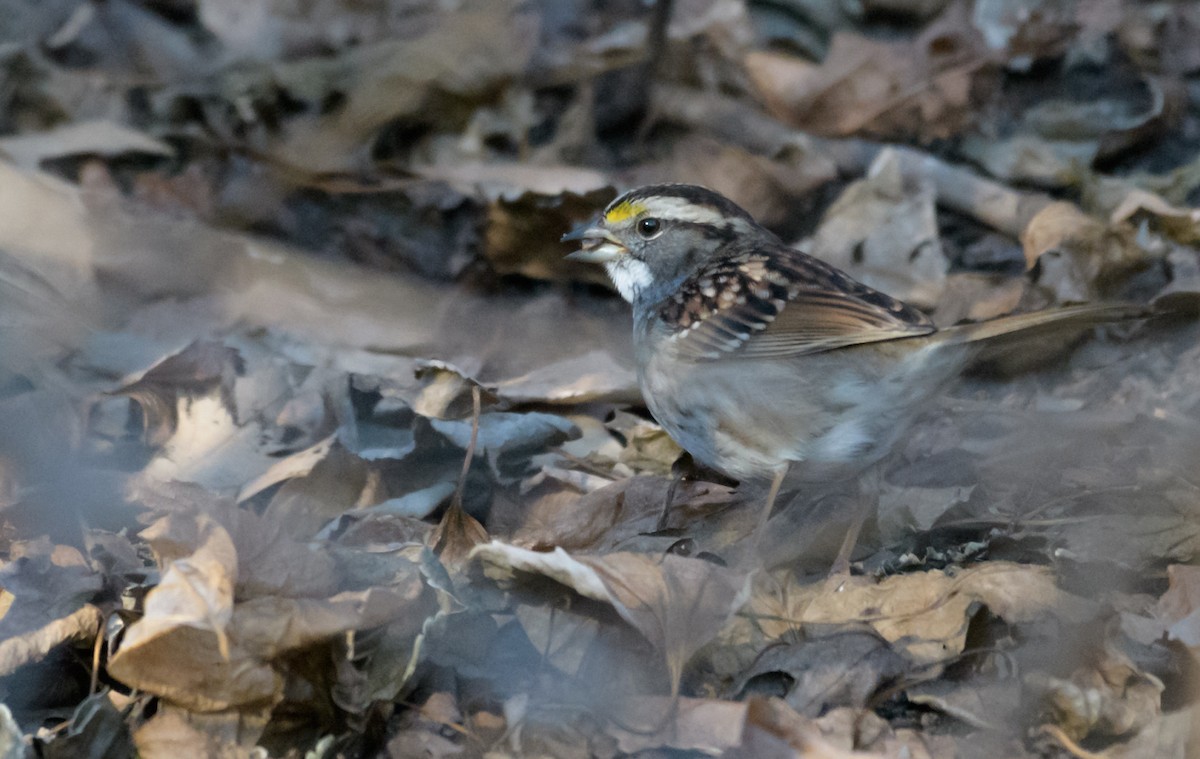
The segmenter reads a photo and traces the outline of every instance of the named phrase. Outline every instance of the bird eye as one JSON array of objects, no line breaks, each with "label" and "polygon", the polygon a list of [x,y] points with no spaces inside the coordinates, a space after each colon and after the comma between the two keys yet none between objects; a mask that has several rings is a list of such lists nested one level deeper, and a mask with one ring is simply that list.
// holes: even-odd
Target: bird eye
[{"label": "bird eye", "polygon": [[637,222],[637,231],[640,236],[647,239],[651,238],[658,234],[661,230],[661,223],[659,219],[655,218],[643,218]]}]

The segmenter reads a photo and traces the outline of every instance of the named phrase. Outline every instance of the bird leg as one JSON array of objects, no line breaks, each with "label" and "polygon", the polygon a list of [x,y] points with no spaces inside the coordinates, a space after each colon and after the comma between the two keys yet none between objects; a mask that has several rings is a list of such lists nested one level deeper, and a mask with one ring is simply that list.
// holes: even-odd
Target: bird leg
[{"label": "bird leg", "polygon": [[775,472],[764,504],[762,508],[750,543],[751,555],[757,556],[760,548],[766,525],[769,520],[782,485],[789,468],[788,464],[783,464]]},{"label": "bird leg", "polygon": [[690,454],[685,452],[672,465],[672,480],[668,488],[656,526],[655,533],[662,533],[667,529],[671,512],[679,485],[685,480],[701,480],[731,485],[735,482],[720,473],[697,463]]},{"label": "bird leg", "polygon": [[829,575],[831,579],[848,577],[850,573],[850,562],[863,526],[872,513],[877,510],[882,480],[882,467],[876,464],[861,476],[858,482],[856,497],[852,500],[854,512],[851,516],[851,521],[830,571]]}]

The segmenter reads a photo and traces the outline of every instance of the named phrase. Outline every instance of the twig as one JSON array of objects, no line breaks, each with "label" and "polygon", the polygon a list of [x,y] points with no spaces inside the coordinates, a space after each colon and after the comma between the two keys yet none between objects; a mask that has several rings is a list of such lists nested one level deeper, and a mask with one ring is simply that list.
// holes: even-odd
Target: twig
[{"label": "twig", "polygon": [[458,483],[452,499],[451,507],[461,508],[463,495],[469,470],[474,458],[477,443],[481,412],[481,392],[478,385],[472,384],[472,425],[470,437]]},{"label": "twig", "polygon": [[89,685],[89,696],[93,696],[98,692],[99,686],[99,673],[101,654],[107,628],[107,619],[104,619],[97,634],[93,647],[92,656],[92,667]]},{"label": "twig", "polygon": [[464,510],[462,504],[467,479],[477,446],[481,412],[481,393],[478,385],[472,385],[472,401],[473,407],[471,436],[466,450],[458,484],[447,509],[431,537],[431,543],[443,562],[449,565],[458,563],[466,557],[472,547],[488,540],[488,533],[481,523]]},{"label": "twig", "polygon": [[638,96],[642,113],[642,119],[636,134],[636,141],[639,145],[643,144],[651,129],[658,120],[657,95],[657,80],[662,61],[665,55],[669,22],[672,14],[673,0],[656,0],[647,35],[647,45],[648,57],[644,65],[644,75],[637,80]]}]

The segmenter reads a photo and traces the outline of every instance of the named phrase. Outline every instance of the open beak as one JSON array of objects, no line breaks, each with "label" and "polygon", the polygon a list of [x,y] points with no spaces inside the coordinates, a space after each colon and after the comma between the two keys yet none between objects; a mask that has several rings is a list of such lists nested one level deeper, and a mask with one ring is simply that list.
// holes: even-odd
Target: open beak
[{"label": "open beak", "polygon": [[585,224],[566,234],[562,237],[562,241],[580,241],[581,249],[566,256],[567,259],[591,263],[605,263],[615,260],[629,251],[611,232],[600,227]]}]

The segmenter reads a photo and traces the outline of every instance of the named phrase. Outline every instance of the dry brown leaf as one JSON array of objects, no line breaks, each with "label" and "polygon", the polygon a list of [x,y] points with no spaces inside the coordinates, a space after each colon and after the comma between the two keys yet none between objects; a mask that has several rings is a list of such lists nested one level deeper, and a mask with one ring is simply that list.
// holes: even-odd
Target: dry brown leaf
[{"label": "dry brown leaf", "polygon": [[[795,753],[790,755],[807,759],[865,759],[888,756],[888,754],[856,751],[841,748],[832,742],[820,724],[797,713],[781,699],[753,696],[748,701],[746,735],[740,752],[734,752],[733,756],[790,756],[779,750],[773,744],[778,741]],[[853,737],[847,736],[852,744]]]},{"label": "dry brown leaf", "polygon": [[[352,629],[376,627],[402,620],[412,639],[434,607],[417,570],[406,562],[393,562],[389,587],[376,587],[360,592],[344,592],[328,598],[258,597],[234,604],[234,579],[238,570],[238,560],[230,534],[204,513],[196,517],[199,544],[192,554],[169,562],[161,582],[146,598],[144,616],[128,629],[121,646],[109,663],[109,672],[117,679],[195,711],[208,712],[270,705],[282,697],[282,678],[271,666],[271,661],[282,653],[326,640]],[[150,537],[165,554],[183,548],[166,537],[170,527],[162,521]]]},{"label": "dry brown leaf", "polygon": [[1119,24],[1115,24],[1116,38],[1122,50],[1141,66],[1170,75],[1181,75],[1195,72],[1200,66],[1200,46],[1197,42],[1197,31],[1200,27],[1200,11],[1192,4],[1174,4],[1157,8],[1136,3],[1123,8]]},{"label": "dry brown leaf", "polygon": [[495,396],[459,368],[441,361],[426,361],[419,363],[414,373],[415,385],[399,393],[393,391],[388,395],[402,398],[414,412],[431,419],[458,419],[469,418],[473,413],[472,394],[477,388],[481,394],[481,404],[492,405],[496,402]]},{"label": "dry brown leaf", "polygon": [[1001,140],[974,135],[965,139],[962,148],[964,156],[981,165],[989,175],[1008,182],[1028,184],[1044,188],[1065,188],[1077,182],[1080,175],[1090,167],[1096,158],[1098,147],[1096,141],[1076,142],[1060,140],[1048,140],[1031,134],[1020,134]]},{"label": "dry brown leaf", "polygon": [[493,580],[511,581],[517,572],[540,574],[567,586],[579,594],[608,604],[665,656],[674,692],[684,665],[698,649],[712,639],[744,601],[748,592],[748,576],[700,559],[692,559],[670,554],[663,557],[630,553],[614,553],[603,556],[573,556],[559,548],[552,553],[538,553],[495,542],[475,548],[470,557]]},{"label": "dry brown leaf", "polygon": [[999,732],[1013,730],[1017,724],[1022,695],[1019,682],[1015,679],[979,683],[971,681],[959,682],[941,680],[917,683],[905,690],[910,701],[936,710],[979,729]]},{"label": "dry brown leaf", "polygon": [[190,726],[182,709],[159,714],[140,727],[134,735],[135,744],[139,755],[148,759],[171,759],[182,756],[206,756],[218,759],[249,759],[250,751],[238,751],[235,747],[224,746]]},{"label": "dry brown leaf", "polygon": [[938,326],[948,326],[964,321],[983,321],[1015,312],[1031,287],[1025,277],[1009,277],[991,276],[968,272],[957,272],[947,275],[945,288],[938,303],[934,318]]},{"label": "dry brown leaf", "polygon": [[172,157],[175,151],[169,144],[126,126],[110,121],[97,120],[70,123],[45,132],[29,133],[0,139],[0,154],[4,154],[22,169],[36,169],[44,159],[78,155],[96,155],[112,157],[132,153],[146,154],[161,157]]},{"label": "dry brown leaf", "polygon": [[707,561],[669,554],[660,561],[640,554],[610,554],[603,557],[588,557],[580,559],[596,571],[605,584],[610,601],[619,614],[641,632],[657,649],[665,654],[672,679],[672,691],[676,689],[685,664],[698,649],[711,640],[746,599],[749,588],[749,577],[735,570],[730,570]]},{"label": "dry brown leaf", "polygon": [[265,472],[242,486],[235,500],[240,503],[279,483],[296,478],[308,476],[316,465],[328,455],[337,439],[337,435],[330,435],[307,448],[285,457],[272,464]]},{"label": "dry brown leaf", "polygon": [[164,445],[178,432],[181,419],[178,407],[181,400],[218,391],[224,404],[232,407],[232,389],[236,375],[243,371],[244,365],[238,351],[218,341],[195,341],[182,350],[162,358],[146,369],[122,379],[112,395],[127,396],[140,406],[145,438],[148,444],[154,446]]},{"label": "dry brown leaf", "polygon": [[298,539],[310,538],[327,523],[360,504],[370,489],[369,463],[347,450],[339,442],[331,445],[328,454],[317,462],[306,476],[288,480],[275,492],[263,515],[268,519],[277,522],[292,536]]},{"label": "dry brown leaf", "polygon": [[746,703],[708,699],[641,696],[628,699],[613,712],[607,731],[616,738],[621,752],[635,753],[657,748],[665,748],[714,754],[734,749],[741,745],[746,724],[748,707]]},{"label": "dry brown leaf", "polygon": [[137,729],[133,737],[139,756],[145,759],[176,759],[187,756],[203,756],[215,759],[251,759],[258,755],[255,746],[269,715],[266,710],[256,714],[244,711],[220,714],[197,714],[169,704],[162,704],[154,717]]},{"label": "dry brown leaf", "polygon": [[882,42],[846,32],[836,32],[823,63],[815,70],[775,58],[778,54],[754,52],[744,61],[755,86],[774,115],[805,130],[828,136],[843,136],[860,133],[883,137],[911,137],[927,140],[955,135],[974,118],[970,103],[982,71],[995,60],[960,4],[956,4],[912,41]]},{"label": "dry brown leaf", "polygon": [[1164,689],[1163,683],[1153,675],[1139,671],[1127,656],[1109,642],[1067,677],[1055,677],[1042,672],[1032,672],[1025,676],[1024,684],[1040,698],[1046,715],[1061,732],[1073,740],[1082,740],[1086,737],[1123,737],[1133,735],[1162,716],[1161,695]]},{"label": "dry brown leaf", "polygon": [[353,630],[401,624],[391,632],[412,641],[435,606],[415,566],[397,558],[391,562],[386,586],[322,597],[258,596],[234,602],[239,559],[262,562],[243,571],[242,592],[305,593],[315,595],[332,587],[332,561],[316,554],[306,558],[303,551],[280,552],[281,526],[249,514],[242,516],[236,533],[247,554],[239,558],[230,533],[205,512],[189,518],[177,514],[160,520],[143,534],[166,564],[162,580],[146,598],[144,616],[129,628],[120,648],[109,663],[109,672],[117,679],[189,709],[202,712],[252,708],[272,704],[282,696],[282,679],[270,662],[281,654]]},{"label": "dry brown leaf", "polygon": [[407,562],[397,562],[397,579],[392,587],[377,587],[362,591],[348,591],[323,599],[264,597],[247,601],[236,606],[230,627],[231,635],[253,656],[261,660],[270,660],[285,652],[305,647],[351,630],[363,630],[397,623],[413,639],[429,615],[436,609],[415,567]]},{"label": "dry brown leaf", "polygon": [[387,747],[389,759],[407,759],[415,756],[428,757],[428,759],[442,759],[459,755],[464,751],[462,746],[434,730],[425,727],[423,728],[402,730],[389,740]]},{"label": "dry brown leaf", "polygon": [[1200,711],[1194,703],[1183,708],[1161,715],[1142,727],[1125,741],[1117,742],[1099,755],[1106,759],[1189,759],[1196,756],[1197,742],[1196,721]]},{"label": "dry brown leaf", "polygon": [[464,562],[475,547],[488,542],[490,538],[487,531],[479,521],[463,510],[457,498],[449,507],[435,530],[430,536],[430,541],[442,562],[448,566],[457,566]]},{"label": "dry brown leaf", "polygon": [[1143,568],[1161,561],[1176,562],[1190,561],[1200,554],[1200,526],[1192,509],[1171,509],[1169,504],[1148,499],[1143,499],[1144,509],[1141,513],[1117,513],[1092,515],[1076,524],[1067,524],[1060,529],[1065,549],[1075,556],[1101,556],[1114,565],[1132,568]]},{"label": "dry brown leaf", "polygon": [[66,546],[53,546],[44,538],[35,542],[15,544],[9,551],[10,560],[0,563],[0,675],[10,675],[23,665],[41,660],[53,648],[65,642],[88,640],[97,634],[103,623],[103,613],[90,603],[103,586],[103,579],[92,571],[77,550]]},{"label": "dry brown leaf", "polygon": [[144,615],[128,629],[120,647],[108,664],[109,674],[128,685],[157,694],[194,710],[213,711],[249,704],[269,702],[281,696],[282,679],[230,640],[229,633],[232,618],[238,557],[230,534],[212,518],[202,513],[190,520],[176,515],[162,519],[143,534],[155,548],[165,566],[161,582],[146,596]]},{"label": "dry brown leaf", "polygon": [[[28,629],[16,634],[10,634],[8,622],[10,616],[16,618],[18,614],[7,610],[3,617],[3,634],[0,638],[0,676],[12,675],[25,665],[41,661],[54,648],[65,643],[79,643],[93,640],[103,627],[105,617],[98,607],[88,604],[64,616],[52,620],[37,628]],[[0,605],[5,602],[0,596]]]},{"label": "dry brown leaf", "polygon": [[571,609],[521,604],[515,609],[515,614],[529,640],[533,645],[555,669],[572,677],[576,676],[600,633],[601,623],[593,617],[575,612]]},{"label": "dry brown leaf", "polygon": [[[575,551],[615,551],[623,544],[641,534],[654,530],[666,502],[670,481],[663,477],[636,475],[615,482],[580,496],[573,488],[566,492],[552,491],[552,496],[537,500],[512,539],[514,544],[526,547],[545,547],[556,546]],[[704,482],[683,482],[677,489],[671,512],[672,518],[695,525],[697,519],[725,508],[735,497],[731,488]],[[667,538],[667,543],[674,542],[675,538]]]},{"label": "dry brown leaf", "polygon": [[635,168],[621,176],[626,186],[667,182],[683,182],[709,187],[736,202],[762,224],[775,230],[790,230],[797,226],[796,205],[811,200],[811,193],[837,177],[837,165],[821,151],[800,146],[781,146],[769,157],[705,136],[686,136],[673,143],[670,155],[665,160]]},{"label": "dry brown leaf", "polygon": [[571,192],[554,195],[525,192],[512,199],[500,198],[489,204],[485,234],[484,255],[499,273],[517,273],[538,279],[587,281],[603,284],[607,281],[604,273],[592,266],[565,259],[572,249],[567,243],[560,242],[560,236],[582,221],[593,215],[616,195],[609,185],[604,185],[601,189],[579,194]]},{"label": "dry brown leaf", "polygon": [[1170,639],[1178,640],[1193,650],[1200,649],[1200,567],[1187,565],[1173,564],[1167,568],[1169,583],[1168,589],[1159,599],[1156,610],[1158,615],[1166,626]]},{"label": "dry brown leaf", "polygon": [[879,580],[859,577],[849,578],[837,592],[828,592],[821,581],[805,586],[787,585],[783,604],[777,591],[766,585],[751,598],[750,608],[763,624],[772,624],[779,633],[798,625],[820,623],[833,624],[866,623],[917,663],[935,665],[944,662],[961,652],[975,603],[985,605],[995,614],[1013,624],[1033,621],[1048,612],[1076,622],[1088,617],[1088,603],[1057,588],[1052,575],[1046,568],[1003,562],[991,562],[950,574],[936,570],[918,574],[896,575]]},{"label": "dry brown leaf", "polygon": [[606,429],[619,437],[623,444],[616,460],[638,473],[656,474],[665,476],[671,474],[673,466],[684,452],[661,426],[656,423],[629,413],[617,412],[605,424]]},{"label": "dry brown leaf", "polygon": [[282,138],[262,147],[286,164],[313,173],[352,171],[363,150],[384,126],[399,119],[430,116],[429,108],[457,98],[467,101],[486,97],[523,72],[536,43],[538,18],[510,1],[442,14],[420,35],[412,39],[389,39],[352,49],[334,59],[310,58],[296,63],[273,66],[271,77],[294,95],[317,104],[336,92],[344,97],[335,111],[290,121]]},{"label": "dry brown leaf", "polygon": [[1156,227],[1162,230],[1172,239],[1182,244],[1193,245],[1200,241],[1200,209],[1182,207],[1171,204],[1157,194],[1136,188],[1128,188],[1128,192],[1122,198],[1110,214],[1110,224],[1135,223],[1143,218],[1150,218]]},{"label": "dry brown leaf", "polygon": [[538,367],[523,375],[508,378],[494,385],[493,389],[499,396],[512,403],[521,404],[533,403],[578,404],[596,401],[636,403],[640,400],[635,371],[607,351],[595,350]]},{"label": "dry brown leaf", "polygon": [[85,302],[94,295],[93,284],[95,257],[94,234],[88,227],[78,189],[46,173],[35,171],[22,171],[6,162],[0,162],[0,248],[20,259],[23,264],[45,279],[68,301]]},{"label": "dry brown leaf", "polygon": [[810,253],[846,271],[863,283],[928,309],[936,304],[944,288],[949,262],[943,253],[936,217],[934,187],[923,175],[905,176],[897,153],[889,149],[881,152],[869,169],[867,177],[849,185],[827,211],[807,248]]},{"label": "dry brown leaf", "polygon": [[849,628],[832,631],[810,630],[804,639],[793,643],[778,643],[763,650],[750,668],[741,675],[734,689],[738,693],[756,693],[765,682],[772,692],[779,692],[781,679],[786,703],[801,714],[815,718],[836,706],[864,707],[880,687],[894,681],[897,677],[910,671],[912,665],[887,642],[872,631]]},{"label": "dry brown leaf", "polygon": [[242,599],[270,595],[280,595],[290,597],[323,598],[337,592],[339,583],[344,581],[332,556],[319,545],[294,541],[285,521],[236,507],[229,503],[225,508],[211,512],[225,527],[232,538],[238,558],[238,571],[235,595]]},{"label": "dry brown leaf", "polygon": [[1056,202],[1045,207],[1030,220],[1021,237],[1028,268],[1039,267],[1038,283],[1054,292],[1058,302],[1085,302],[1094,299],[1118,274],[1126,274],[1142,265],[1147,254],[1129,239],[1098,220],[1084,213],[1071,202]]}]

